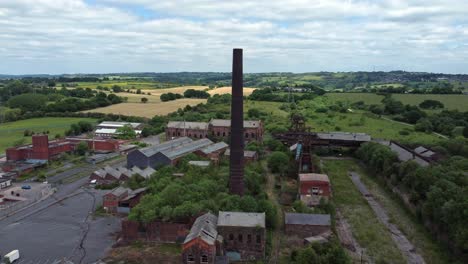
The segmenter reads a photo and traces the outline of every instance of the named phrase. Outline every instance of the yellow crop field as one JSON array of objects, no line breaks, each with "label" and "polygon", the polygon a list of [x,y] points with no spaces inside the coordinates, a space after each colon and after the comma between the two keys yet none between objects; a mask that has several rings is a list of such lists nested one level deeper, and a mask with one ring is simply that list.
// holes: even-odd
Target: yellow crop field
[{"label": "yellow crop field", "polygon": [[172,101],[165,102],[151,103],[125,103],[117,104],[105,107],[98,108],[90,110],[84,111],[82,112],[95,112],[109,114],[118,114],[130,116],[139,116],[144,117],[151,118],[156,115],[166,115],[176,111],[180,108],[184,108],[187,104],[193,106],[202,103],[206,103],[207,99],[189,99],[185,98]]},{"label": "yellow crop field", "polygon": [[169,88],[161,89],[148,89],[142,90],[142,92],[147,93],[152,93],[150,94],[159,96],[164,93],[170,93],[168,92],[183,94],[186,90],[190,89],[199,90],[203,90],[208,89],[208,86],[182,86],[180,87]]},{"label": "yellow crop field", "polygon": [[[232,87],[220,87],[220,88],[212,89],[214,90],[210,90],[207,92],[211,95],[220,94],[231,94]],[[244,96],[247,96],[253,93],[254,90],[258,88],[249,88],[245,87],[244,86],[243,91]]]}]

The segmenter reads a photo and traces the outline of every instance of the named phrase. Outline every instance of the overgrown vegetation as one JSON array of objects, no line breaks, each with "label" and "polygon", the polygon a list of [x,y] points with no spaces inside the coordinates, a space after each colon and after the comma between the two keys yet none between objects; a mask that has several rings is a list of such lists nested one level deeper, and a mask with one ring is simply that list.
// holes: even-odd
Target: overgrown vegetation
[{"label": "overgrown vegetation", "polygon": [[[468,233],[466,227],[466,221],[468,214],[465,209],[468,202],[466,170],[468,170],[468,159],[460,156],[453,156],[444,161],[429,167],[422,167],[412,161],[401,163],[397,159],[396,154],[386,147],[376,143],[365,143],[356,153],[358,157],[366,163],[376,176],[381,177],[390,185],[398,188],[404,193],[408,195],[409,201],[416,209],[416,214],[427,226],[434,234],[440,237],[447,237],[442,240],[456,252],[466,252],[468,249]],[[462,145],[467,146],[468,142],[465,140]]]}]

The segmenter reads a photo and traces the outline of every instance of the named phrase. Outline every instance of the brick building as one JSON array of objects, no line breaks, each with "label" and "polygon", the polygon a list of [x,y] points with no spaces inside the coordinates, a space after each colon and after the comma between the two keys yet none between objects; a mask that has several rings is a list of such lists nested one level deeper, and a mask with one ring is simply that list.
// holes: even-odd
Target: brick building
[{"label": "brick building", "polygon": [[[244,150],[244,162],[247,163],[255,161],[259,160],[258,159],[258,153],[255,151]],[[227,157],[231,156],[230,155],[230,149],[227,149],[224,154]]]},{"label": "brick building", "polygon": [[[263,124],[261,120],[254,120],[256,121],[248,120],[244,120],[244,138],[245,142],[255,141],[259,141],[259,142],[263,141],[263,137],[264,131]],[[209,123],[209,129],[211,136],[228,140],[231,132],[231,120],[219,119],[212,119]]]},{"label": "brick building", "polygon": [[266,237],[265,222],[265,213],[226,212],[220,211],[218,216],[217,229],[219,234],[221,234],[224,239],[224,245],[228,256],[230,251],[239,253],[242,260],[264,259],[265,255],[265,241]]},{"label": "brick building", "polygon": [[115,168],[108,166],[103,168],[95,171],[90,175],[89,180],[90,182],[94,180],[96,184],[104,184],[102,185],[111,184],[117,182],[124,182],[128,180],[131,176],[136,174],[148,179],[152,174],[156,172],[155,170],[149,167],[142,170],[137,167],[130,168],[130,169],[123,167],[119,167]]},{"label": "brick building", "polygon": [[103,198],[103,208],[109,213],[117,213],[118,204],[120,200],[122,200],[128,196],[129,191],[127,188],[121,187],[117,187],[110,192],[104,195]]},{"label": "brick building", "polygon": [[285,213],[285,233],[290,236],[296,236],[302,238],[302,239],[315,236],[322,235],[331,231],[331,219],[329,214],[313,214],[291,213]]},{"label": "brick building", "polygon": [[80,142],[86,142],[90,150],[105,152],[109,152],[118,150],[120,145],[118,141],[113,140],[80,138],[78,137],[72,137],[60,140],[55,140],[49,141],[48,135],[38,135],[32,135],[32,144],[9,148],[6,151],[6,159],[9,161],[32,160],[49,160],[57,158],[62,154],[74,151]]},{"label": "brick building", "polygon": [[331,195],[331,191],[330,182],[328,176],[324,174],[310,173],[305,173],[303,174],[299,174],[299,192],[301,201],[308,206],[314,206],[319,204],[321,199],[328,200]]},{"label": "brick building", "polygon": [[224,256],[223,243],[223,237],[217,233],[217,224],[218,218],[214,215],[210,213],[206,213],[196,219],[182,245],[182,262],[185,264],[213,264],[217,263],[217,256]]},{"label": "brick building", "polygon": [[206,138],[208,134],[208,123],[204,122],[196,122],[174,121],[170,121],[166,127],[166,138],[168,139],[180,137],[199,138]]},{"label": "brick building", "polygon": [[117,213],[121,214],[129,214],[132,208],[134,208],[140,201],[143,196],[146,192],[147,188],[145,186],[144,188],[140,188],[135,190],[129,190],[128,196],[118,201]]},{"label": "brick building", "polygon": [[195,154],[196,154],[202,157],[208,158],[212,160],[216,165],[220,159],[222,154],[229,148],[229,145],[224,142],[219,142],[214,144],[213,144],[206,147],[195,152]]},{"label": "brick building", "polygon": [[[193,138],[204,138],[210,136],[210,137],[222,139],[228,142],[231,130],[231,120],[217,119],[213,119],[209,122],[196,122],[174,121],[169,122],[166,127],[166,138],[188,137]],[[244,139],[246,142],[255,141],[263,141],[264,128],[261,120],[246,120],[244,123]]]},{"label": "brick building", "polygon": [[186,222],[179,223],[177,222],[165,222],[157,220],[149,223],[141,223],[134,221],[127,220],[123,220],[121,224],[122,224],[122,238],[125,243],[129,243],[135,241],[140,241],[166,243],[182,243],[189,232],[190,225]]}]

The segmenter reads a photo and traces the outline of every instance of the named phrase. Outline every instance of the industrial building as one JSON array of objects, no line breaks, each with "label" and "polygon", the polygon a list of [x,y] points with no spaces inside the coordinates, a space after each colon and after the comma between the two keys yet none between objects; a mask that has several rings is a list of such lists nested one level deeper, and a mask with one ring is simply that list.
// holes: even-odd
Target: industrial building
[{"label": "industrial building", "polygon": [[[248,163],[250,162],[257,161],[258,159],[258,153],[255,151],[244,150],[243,152],[244,154],[244,163]],[[225,156],[229,157],[230,155],[230,149],[227,149],[224,153]]]},{"label": "industrial building", "polygon": [[95,136],[106,138],[111,138],[116,137],[118,133],[117,129],[127,126],[131,127],[135,132],[136,135],[140,135],[142,131],[143,127],[142,123],[120,122],[104,121],[97,125],[96,128],[95,132]]},{"label": "industrial building", "polygon": [[[166,127],[166,138],[188,137],[193,138],[203,138],[210,137],[222,139],[227,141],[231,134],[231,120],[219,119],[213,119],[207,123],[208,122],[197,122],[175,121],[170,121]],[[244,126],[243,131],[244,140],[247,142],[254,141],[262,142],[264,131],[262,120],[247,120],[242,122]]]},{"label": "industrial building", "polygon": [[217,229],[219,234],[224,238],[224,242],[226,253],[232,261],[246,260],[263,259],[265,256],[265,242],[266,237],[265,220],[265,213],[230,212],[220,211],[218,216]]},{"label": "industrial building", "polygon": [[185,239],[182,248],[182,262],[185,264],[216,264],[221,263],[219,260],[224,258],[223,241],[223,237],[217,233],[217,225],[218,217],[210,213],[207,213],[199,217],[198,217],[192,226],[189,233]]},{"label": "industrial building", "polygon": [[329,179],[326,174],[310,173],[300,173],[299,176],[299,192],[300,198],[303,203],[308,206],[315,206],[319,204],[321,199],[328,200],[331,195],[331,188]]},{"label": "industrial building", "polygon": [[183,138],[178,138],[165,142],[161,144],[130,152],[127,156],[127,167],[131,167],[136,166],[142,169],[149,167],[154,168],[158,168],[165,165],[176,165],[181,158],[213,144],[213,142],[206,138],[200,139],[195,141],[187,137],[181,137]]},{"label": "industrial building", "polygon": [[7,161],[36,160],[51,160],[60,156],[61,154],[74,151],[80,142],[85,142],[88,144],[88,148],[97,152],[108,152],[117,151],[120,145],[118,141],[110,139],[94,139],[75,137],[69,137],[65,139],[49,141],[48,135],[38,135],[32,135],[32,144],[8,148],[6,151],[6,157]]},{"label": "industrial building", "polygon": [[143,170],[137,167],[133,167],[129,169],[124,167],[113,168],[109,166],[103,168],[95,171],[91,174],[89,178],[90,182],[94,180],[96,184],[104,184],[102,185],[111,184],[117,182],[124,182],[128,180],[133,175],[139,175],[147,179],[156,171],[150,167],[143,169]]}]

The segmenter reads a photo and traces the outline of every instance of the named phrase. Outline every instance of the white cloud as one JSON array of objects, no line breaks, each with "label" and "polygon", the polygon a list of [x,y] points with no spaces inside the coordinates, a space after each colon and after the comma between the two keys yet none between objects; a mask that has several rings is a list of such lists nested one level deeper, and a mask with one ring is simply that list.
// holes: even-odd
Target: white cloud
[{"label": "white cloud", "polygon": [[[229,71],[231,51],[234,47],[245,48],[245,70],[255,72],[271,71],[370,70],[375,66],[380,70],[393,70],[404,65],[411,65],[404,70],[427,70],[439,72],[467,72],[468,36],[468,4],[453,0],[442,1],[430,0],[382,0],[378,1],[338,0],[307,1],[251,0],[224,1],[216,0],[104,0],[90,5],[81,0],[1,0],[0,5],[0,41],[2,51],[0,55],[0,73],[122,72],[129,71]],[[148,18],[139,13],[141,9],[154,14]],[[433,61],[445,58],[441,67]]]}]

